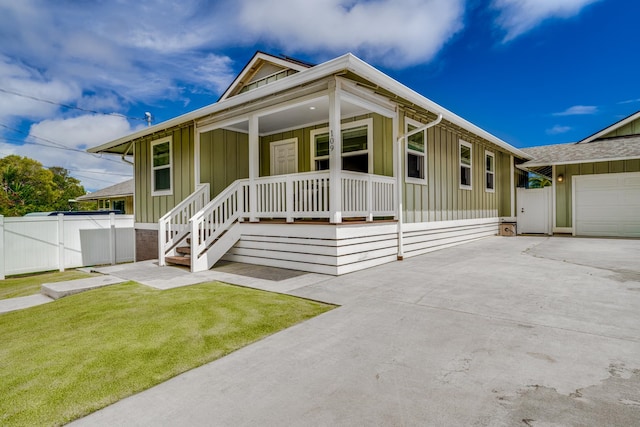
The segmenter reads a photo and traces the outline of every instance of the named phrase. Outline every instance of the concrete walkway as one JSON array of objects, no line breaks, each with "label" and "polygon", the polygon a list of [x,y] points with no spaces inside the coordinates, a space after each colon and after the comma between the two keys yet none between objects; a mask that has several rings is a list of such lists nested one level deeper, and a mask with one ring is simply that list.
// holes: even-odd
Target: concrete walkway
[{"label": "concrete walkway", "polygon": [[507,426],[594,425],[623,426],[640,424],[640,240],[576,239],[538,237],[495,237],[327,280],[291,289],[290,294],[338,303],[343,306],[272,336],[108,407],[73,424],[92,426],[169,426],[178,425],[209,426],[291,425],[310,426],[394,425],[403,426]]}]

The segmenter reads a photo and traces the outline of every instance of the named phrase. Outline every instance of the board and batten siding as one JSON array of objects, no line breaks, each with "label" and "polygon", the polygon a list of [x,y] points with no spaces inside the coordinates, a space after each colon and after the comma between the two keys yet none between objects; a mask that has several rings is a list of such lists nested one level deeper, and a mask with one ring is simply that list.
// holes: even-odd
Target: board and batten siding
[{"label": "board and batten siding", "polygon": [[640,119],[637,119],[619,128],[600,137],[601,138],[606,138],[626,136],[636,135],[640,135]]},{"label": "board and batten siding", "polygon": [[[365,119],[372,118],[373,136],[373,173],[386,176],[393,176],[393,143],[392,120],[374,113],[341,120],[342,124],[353,122]],[[311,170],[311,155],[312,157],[311,131],[328,127],[328,123],[325,123],[299,129],[267,135],[260,138],[260,176],[268,176],[271,174],[270,167],[270,146],[271,142],[286,140],[293,138],[297,138],[298,142],[298,172],[307,172]]]},{"label": "board and batten siding", "polygon": [[211,199],[213,198],[236,180],[249,177],[249,171],[248,134],[224,129],[217,129],[200,134],[200,182],[210,184]]},{"label": "board and batten siding", "polygon": [[[193,163],[194,153],[194,127],[190,126],[175,128],[168,131],[156,134],[135,142],[134,146],[135,178],[135,223],[157,223],[162,216],[194,191],[194,167]],[[151,142],[172,136],[172,194],[164,196],[152,196],[151,179]]]},{"label": "board and batten siding", "polygon": [[640,159],[633,159],[629,160],[625,160],[601,162],[596,162],[555,166],[555,176],[563,175],[563,182],[555,182],[556,196],[556,227],[572,227],[572,177],[580,175],[600,174],[634,172],[640,172]]},{"label": "board and batten siding", "polygon": [[[461,220],[480,218],[490,218],[510,215],[511,206],[510,177],[510,155],[497,147],[469,133],[462,134],[440,124],[427,129],[427,171],[427,184],[405,183],[403,196],[404,204],[404,221],[408,223]],[[459,143],[461,139],[472,144],[472,190],[460,189]],[[493,152],[495,156],[494,192],[485,191],[485,150]],[[403,159],[403,173],[406,177],[406,155]],[[401,131],[404,131],[404,115],[400,119]],[[427,123],[426,119],[413,116],[412,119]]]}]

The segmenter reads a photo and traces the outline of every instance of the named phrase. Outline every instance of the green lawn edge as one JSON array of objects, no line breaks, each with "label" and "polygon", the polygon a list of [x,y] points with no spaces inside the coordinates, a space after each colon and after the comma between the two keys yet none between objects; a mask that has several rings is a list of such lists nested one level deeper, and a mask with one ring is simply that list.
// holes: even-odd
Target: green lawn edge
[{"label": "green lawn edge", "polygon": [[132,282],[128,282],[64,298],[48,304],[0,315],[0,400],[0,426],[32,425],[61,425],[86,415],[126,397],[151,387],[179,374],[217,359],[264,337],[333,309],[333,305],[286,295],[214,282],[160,291]]},{"label": "green lawn edge", "polygon": [[40,293],[41,285],[45,283],[51,283],[63,281],[81,279],[96,276],[96,274],[85,273],[77,270],[69,270],[62,272],[57,271],[11,276],[0,281],[0,300],[5,299],[32,295]]}]

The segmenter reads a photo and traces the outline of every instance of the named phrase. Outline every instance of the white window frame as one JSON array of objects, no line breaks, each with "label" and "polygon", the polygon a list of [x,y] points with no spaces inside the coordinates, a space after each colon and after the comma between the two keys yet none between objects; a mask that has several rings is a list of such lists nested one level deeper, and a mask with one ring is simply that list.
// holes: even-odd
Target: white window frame
[{"label": "white window frame", "polygon": [[[423,135],[424,147],[424,152],[420,152],[409,148],[409,138],[405,138],[405,145],[406,149],[405,160],[405,182],[410,183],[423,185],[427,185],[427,149],[428,145],[426,128],[422,131]],[[423,168],[424,174],[424,178],[409,177],[408,163],[410,155],[422,157]],[[405,135],[410,132],[409,127],[410,126],[417,128],[424,126],[424,123],[405,117]]]},{"label": "white window frame", "polygon": [[[345,153],[341,153],[341,158],[350,156],[361,155],[366,153],[368,158],[368,173],[372,174],[373,166],[373,121],[372,117],[367,119],[360,120],[353,122],[343,123],[341,126],[341,132],[347,130],[359,127],[367,126],[367,149]],[[315,129],[310,131],[311,157],[310,171],[316,171],[316,161],[329,159],[330,155],[316,157],[316,135],[328,134],[330,128],[326,127],[325,128]],[[342,134],[340,136],[342,139]]]},{"label": "white window frame", "polygon": [[[172,143],[172,137],[171,136],[153,141],[150,146],[150,154],[151,176],[151,192],[152,196],[164,196],[173,194],[173,166]],[[163,144],[168,142],[169,148],[169,165],[155,166],[154,167],[153,160],[154,147],[157,145]],[[164,169],[169,168],[169,189],[161,190],[156,190],[155,175],[156,170]]]},{"label": "white window frame", "polygon": [[[485,174],[484,172],[485,190],[487,192],[495,192],[496,181],[495,176],[496,163],[495,162],[495,156],[494,152],[485,149],[485,160],[484,164]],[[491,156],[492,160],[493,170],[487,169],[487,158]],[[489,188],[488,184],[488,180],[487,178],[490,173],[493,177],[492,182],[494,188]]]},{"label": "white window frame", "polygon": [[[458,174],[459,184],[459,188],[465,190],[472,190],[473,182],[473,148],[472,144],[468,142],[463,140],[459,140],[459,167]],[[462,180],[461,167],[469,168],[469,173],[470,181],[469,185],[463,185]],[[463,164],[462,159],[462,146],[469,148],[470,154],[469,165]]]}]

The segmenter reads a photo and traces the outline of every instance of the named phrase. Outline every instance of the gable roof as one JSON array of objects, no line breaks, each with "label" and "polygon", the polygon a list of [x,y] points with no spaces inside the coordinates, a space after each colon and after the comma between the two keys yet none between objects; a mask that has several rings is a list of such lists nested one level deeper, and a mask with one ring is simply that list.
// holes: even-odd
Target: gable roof
[{"label": "gable roof", "polygon": [[116,197],[120,197],[133,196],[134,188],[134,180],[130,179],[121,183],[110,186],[105,188],[76,198],[77,201],[85,201]]},{"label": "gable roof", "polygon": [[87,150],[92,153],[104,153],[125,154],[134,140],[175,127],[179,125],[235,107],[245,104],[280,91],[289,89],[315,81],[319,79],[340,73],[349,72],[368,82],[371,87],[394,94],[394,100],[416,106],[437,114],[442,114],[445,120],[485,139],[521,158],[530,159],[529,155],[488,132],[473,124],[402,84],[350,53],[349,53],[309,68],[288,77],[257,88],[253,90],[223,99],[218,102],[153,126],[145,128],[126,136]]},{"label": "gable roof", "polygon": [[221,96],[218,101],[222,101],[232,96],[242,92],[243,88],[249,88],[252,83],[257,87],[260,82],[268,83],[267,79],[271,77],[274,81],[280,78],[302,71],[314,65],[285,56],[276,56],[259,51],[257,51],[234,80]]},{"label": "gable roof", "polygon": [[640,110],[603,129],[593,134],[578,142],[577,144],[587,143],[591,143],[593,141],[606,136],[634,121],[640,118]]},{"label": "gable roof", "polygon": [[640,135],[633,136],[603,139],[594,141],[587,143],[573,143],[524,148],[523,151],[531,156],[533,159],[521,165],[526,168],[564,164],[574,164],[578,163],[633,159],[640,158]]}]

